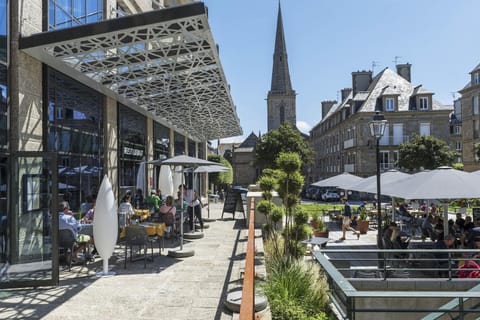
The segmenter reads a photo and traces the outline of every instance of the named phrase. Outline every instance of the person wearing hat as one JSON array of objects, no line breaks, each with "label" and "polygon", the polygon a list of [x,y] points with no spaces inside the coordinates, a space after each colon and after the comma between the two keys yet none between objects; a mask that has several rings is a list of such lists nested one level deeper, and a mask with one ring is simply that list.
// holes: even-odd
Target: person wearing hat
[{"label": "person wearing hat", "polygon": [[162,200],[160,198],[157,194],[157,191],[154,189],[152,189],[150,195],[147,197],[146,202],[148,208],[149,208],[151,216],[152,216],[153,220],[158,220],[159,216],[159,210],[162,204]]},{"label": "person wearing hat", "polygon": [[352,219],[352,214],[350,205],[347,200],[348,199],[344,197],[342,198],[342,202],[344,205],[344,209],[342,227],[343,236],[338,240],[342,240],[342,241],[346,239],[346,233],[348,230],[353,232],[353,234],[357,236],[357,239],[361,238],[360,237],[360,232],[356,231],[351,225]]}]

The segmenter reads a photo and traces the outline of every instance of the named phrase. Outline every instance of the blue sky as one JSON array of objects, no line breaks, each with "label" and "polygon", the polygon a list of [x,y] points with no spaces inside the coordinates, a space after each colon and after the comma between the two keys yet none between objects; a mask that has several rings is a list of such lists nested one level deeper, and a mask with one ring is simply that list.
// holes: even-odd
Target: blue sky
[{"label": "blue sky", "polygon": [[[371,70],[375,61],[374,75],[386,67],[395,70],[395,56],[399,63],[412,63],[412,84],[417,85],[421,84],[435,93],[434,98],[445,104],[453,104],[453,95],[469,81],[469,73],[480,61],[479,22],[480,0],[281,0],[282,11],[289,66],[293,89],[297,91],[297,127],[306,132],[321,120],[321,101],[338,99],[341,88],[351,87],[351,72],[359,70]],[[253,131],[265,133],[267,129],[267,105],[265,100],[270,89],[278,0],[235,1],[231,0],[203,0],[209,10],[209,21],[215,40],[219,46],[221,61],[245,136],[231,139],[241,141]]]}]

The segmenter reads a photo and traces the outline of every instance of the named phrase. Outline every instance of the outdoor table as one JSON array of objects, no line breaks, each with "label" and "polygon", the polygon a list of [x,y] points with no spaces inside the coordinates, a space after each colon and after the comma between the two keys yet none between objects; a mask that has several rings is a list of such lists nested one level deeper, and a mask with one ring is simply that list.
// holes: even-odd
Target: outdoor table
[{"label": "outdoor table", "polygon": [[317,245],[321,247],[325,247],[327,243],[327,242],[331,240],[330,238],[318,237],[312,237],[312,238],[302,241],[303,244],[311,244],[312,246]]},{"label": "outdoor table", "polygon": [[165,223],[151,223],[145,222],[147,223],[141,223],[140,226],[143,226],[145,229],[148,235],[149,236],[153,236],[157,235],[161,237],[163,235],[167,228]]},{"label": "outdoor table", "polygon": [[150,216],[150,211],[147,209],[134,209],[134,218],[137,217],[138,217],[140,221],[144,221],[148,219]]}]

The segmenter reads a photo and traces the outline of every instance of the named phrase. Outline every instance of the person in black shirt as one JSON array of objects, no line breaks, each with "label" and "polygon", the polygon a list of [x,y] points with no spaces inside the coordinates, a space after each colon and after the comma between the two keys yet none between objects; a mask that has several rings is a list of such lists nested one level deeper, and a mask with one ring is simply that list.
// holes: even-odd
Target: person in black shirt
[{"label": "person in black shirt", "polygon": [[360,236],[360,232],[356,231],[351,225],[352,219],[352,214],[350,205],[345,197],[342,198],[342,202],[344,205],[344,210],[342,228],[343,236],[338,240],[345,240],[346,238],[346,231],[349,230],[353,232],[357,237],[358,240]]}]

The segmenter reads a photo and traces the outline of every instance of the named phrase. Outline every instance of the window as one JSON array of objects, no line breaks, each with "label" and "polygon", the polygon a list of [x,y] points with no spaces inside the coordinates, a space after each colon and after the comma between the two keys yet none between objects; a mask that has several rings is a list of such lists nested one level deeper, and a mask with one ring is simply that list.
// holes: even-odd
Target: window
[{"label": "window", "polygon": [[479,120],[473,120],[473,137],[474,139],[478,139],[480,136],[480,124]]},{"label": "window", "polygon": [[472,83],[473,85],[480,84],[480,72],[477,72],[473,74],[472,79]]},{"label": "window", "polygon": [[479,96],[473,96],[472,99],[472,111],[473,115],[479,115]]},{"label": "window", "polygon": [[429,136],[430,134],[430,123],[420,123],[420,133],[419,131],[420,136]]},{"label": "window", "polygon": [[382,170],[386,170],[389,169],[390,164],[389,153],[388,151],[380,151],[380,167]]},{"label": "window", "polygon": [[48,10],[49,30],[67,28],[78,25],[99,21],[103,20],[103,0],[49,0],[48,5]]},{"label": "window", "polygon": [[393,98],[385,98],[385,111],[394,111],[395,109],[395,99]]},{"label": "window", "polygon": [[455,126],[454,129],[454,133],[458,135],[461,134],[461,126]]},{"label": "window", "polygon": [[389,125],[388,123],[385,127],[385,130],[383,136],[380,138],[379,143],[381,145],[389,145],[390,136],[389,133]]},{"label": "window", "polygon": [[460,141],[456,141],[455,144],[455,148],[457,151],[461,151],[462,149],[462,142]]},{"label": "window", "polygon": [[420,97],[419,100],[420,103],[419,110],[428,110],[428,97]]},{"label": "window", "polygon": [[403,143],[403,137],[404,139],[403,131],[404,127],[403,123],[399,123],[401,124],[393,124],[393,144],[395,145],[399,145]]}]

